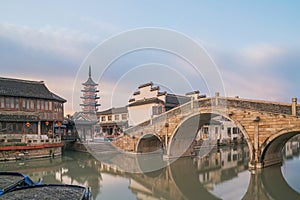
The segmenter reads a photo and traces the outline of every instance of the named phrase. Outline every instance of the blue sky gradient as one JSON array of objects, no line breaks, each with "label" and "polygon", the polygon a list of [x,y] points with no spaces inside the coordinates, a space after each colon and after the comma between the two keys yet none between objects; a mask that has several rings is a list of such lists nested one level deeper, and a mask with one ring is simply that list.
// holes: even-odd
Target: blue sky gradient
[{"label": "blue sky gradient", "polygon": [[[146,27],[157,27],[171,29],[187,35],[204,46],[211,57],[218,67],[223,80],[227,95],[232,96],[290,102],[291,97],[300,97],[299,87],[300,63],[300,2],[291,0],[283,1],[276,0],[254,1],[173,1],[169,0],[163,1],[154,0],[150,1],[118,1],[114,0],[104,1],[18,1],[13,0],[0,2],[0,62],[1,76],[37,80],[44,80],[50,89],[68,100],[66,107],[66,114],[71,114],[81,108],[77,105],[72,105],[72,93],[77,90],[73,87],[78,72],[84,60],[97,45],[112,36],[131,29]],[[139,52],[123,58],[116,65],[103,80],[99,86],[101,101],[100,111],[114,105],[107,103],[109,99],[104,91],[111,86],[111,82],[117,81],[117,73],[122,66],[139,63],[151,63],[151,55],[157,56],[153,60],[164,61],[168,66],[173,65],[180,69],[180,62],[175,62],[163,53],[159,55]],[[191,83],[193,89],[198,89],[206,93],[205,88],[191,77],[187,76]],[[114,104],[117,106],[124,105],[127,101],[127,97]],[[184,91],[173,89],[181,94]],[[79,77],[84,79],[85,74]],[[78,94],[78,101],[80,94],[80,88]],[[150,81],[145,77],[145,82]]]}]

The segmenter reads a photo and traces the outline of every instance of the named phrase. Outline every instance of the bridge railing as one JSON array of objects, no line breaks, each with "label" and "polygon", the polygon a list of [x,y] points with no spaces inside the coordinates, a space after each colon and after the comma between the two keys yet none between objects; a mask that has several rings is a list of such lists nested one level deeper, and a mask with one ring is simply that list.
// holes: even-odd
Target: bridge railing
[{"label": "bridge railing", "polygon": [[[125,132],[127,134],[133,133],[146,127],[150,125],[156,125],[166,121],[175,115],[187,115],[192,113],[196,109],[198,108],[211,107],[213,110],[216,105],[226,108],[230,107],[231,108],[236,108],[252,110],[272,113],[281,114],[292,115],[292,108],[291,104],[285,103],[274,102],[257,100],[253,100],[237,98],[221,97],[211,97],[207,98],[201,98],[197,100],[190,101],[180,106],[159,115],[151,119],[145,121],[133,127],[126,129]],[[297,109],[297,115],[300,115],[300,109]]]},{"label": "bridge railing", "polygon": [[281,114],[292,115],[292,108],[291,104],[285,103],[274,102],[255,100],[251,100],[236,98],[228,98],[220,97],[218,100],[219,104],[226,104],[227,107],[238,108],[252,110],[266,112],[278,114]]}]

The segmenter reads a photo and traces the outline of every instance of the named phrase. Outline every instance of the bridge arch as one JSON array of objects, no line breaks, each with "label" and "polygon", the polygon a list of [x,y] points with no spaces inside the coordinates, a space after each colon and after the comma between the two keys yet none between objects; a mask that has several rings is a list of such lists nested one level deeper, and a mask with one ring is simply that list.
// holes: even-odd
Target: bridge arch
[{"label": "bridge arch", "polygon": [[276,164],[282,163],[283,159],[282,150],[286,142],[291,138],[298,134],[300,134],[300,126],[295,126],[295,127],[283,129],[274,134],[271,135],[261,146],[261,155],[259,158],[259,162],[262,163],[262,167],[266,167],[271,165]]},{"label": "bridge arch", "polygon": [[[190,147],[194,140],[199,130],[204,124],[208,122],[213,118],[217,116],[222,116],[233,122],[240,130],[242,133],[247,144],[249,148],[249,152],[253,152],[253,148],[254,149],[249,136],[247,132],[243,126],[238,122],[230,117],[230,116],[222,114],[223,113],[213,112],[207,112],[203,113],[196,113],[188,117],[181,122],[174,131],[168,143],[167,154],[169,157],[175,156],[175,157],[183,155],[188,155],[189,151],[188,153]],[[255,156],[251,153],[250,154],[250,161]]]},{"label": "bridge arch", "polygon": [[163,150],[163,143],[160,137],[155,134],[149,133],[148,133],[139,138],[139,139],[136,146],[136,152],[139,153],[145,153],[158,152]]}]

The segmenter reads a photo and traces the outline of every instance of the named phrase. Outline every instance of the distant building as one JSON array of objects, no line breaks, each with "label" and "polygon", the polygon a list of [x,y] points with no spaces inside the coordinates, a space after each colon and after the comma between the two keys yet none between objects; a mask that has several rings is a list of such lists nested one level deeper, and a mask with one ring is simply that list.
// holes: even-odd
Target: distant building
[{"label": "distant building", "polygon": [[124,129],[128,128],[128,111],[127,107],[120,107],[116,108],[111,108],[107,110],[102,111],[97,113],[98,120],[100,124],[100,133],[106,136],[109,135],[117,135],[122,133]]},{"label": "distant building", "polygon": [[133,93],[133,98],[130,99],[128,106],[129,126],[134,126],[155,116],[163,113],[174,108],[191,100],[191,97],[172,94],[165,92],[160,92],[159,86],[153,87],[153,83],[151,82],[139,86],[137,91]]},{"label": "distant building", "polygon": [[91,66],[89,66],[88,78],[86,82],[85,82],[81,84],[85,87],[81,91],[83,92],[83,96],[81,98],[83,103],[79,105],[83,107],[81,112],[77,112],[72,116],[72,120],[74,121],[78,135],[84,141],[88,139],[93,139],[97,131],[99,131],[99,126],[97,123],[97,118],[96,114],[99,106],[101,105],[97,103],[97,102],[99,98],[96,94],[100,91],[97,88],[98,84],[93,81],[91,75]]},{"label": "distant building", "polygon": [[83,88],[85,89],[81,90],[83,92],[83,96],[81,98],[83,103],[79,105],[82,106],[82,111],[86,116],[90,117],[90,116],[94,117],[95,116],[99,106],[101,105],[97,103],[97,100],[100,98],[96,95],[99,91],[97,88],[98,84],[93,81],[91,75],[91,66],[89,66],[89,76],[87,81],[81,84],[85,87]]}]

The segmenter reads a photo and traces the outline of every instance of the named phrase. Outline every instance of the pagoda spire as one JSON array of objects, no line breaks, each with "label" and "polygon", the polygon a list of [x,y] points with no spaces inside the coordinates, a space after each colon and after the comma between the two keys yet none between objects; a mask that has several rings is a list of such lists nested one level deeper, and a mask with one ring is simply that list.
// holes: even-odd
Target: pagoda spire
[{"label": "pagoda spire", "polygon": [[91,77],[91,65],[89,65],[89,75],[88,73],[90,79]]}]

